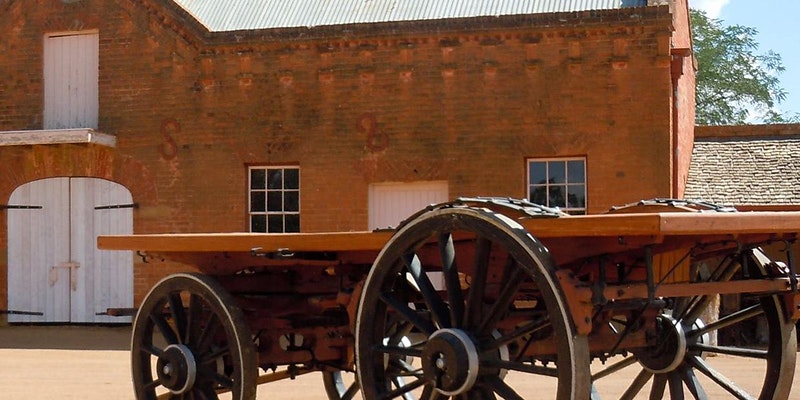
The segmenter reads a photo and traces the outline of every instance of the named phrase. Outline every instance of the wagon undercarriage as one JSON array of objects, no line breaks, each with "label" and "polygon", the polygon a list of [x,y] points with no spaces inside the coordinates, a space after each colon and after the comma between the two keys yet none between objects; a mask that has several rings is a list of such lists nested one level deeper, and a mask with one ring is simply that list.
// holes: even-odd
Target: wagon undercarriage
[{"label": "wagon undercarriage", "polygon": [[[146,297],[134,322],[132,354],[136,398],[255,398],[256,385],[321,370],[329,399],[485,399],[554,398],[558,399],[709,398],[721,393],[731,398],[788,399],[794,372],[797,341],[794,328],[800,303],[791,249],[800,228],[800,213],[739,213],[702,204],[671,201],[644,202],[603,215],[574,217],[521,201],[502,199],[465,199],[424,209],[393,232],[275,235],[251,234],[145,235],[99,238],[100,248],[140,250],[147,261],[167,259],[196,266],[202,273],[175,274],[159,282]],[[717,357],[738,357],[761,378],[759,387],[742,387],[714,367]],[[604,379],[628,368],[637,368],[629,385],[623,388],[605,386]],[[772,260],[775,252],[787,256]]]}]

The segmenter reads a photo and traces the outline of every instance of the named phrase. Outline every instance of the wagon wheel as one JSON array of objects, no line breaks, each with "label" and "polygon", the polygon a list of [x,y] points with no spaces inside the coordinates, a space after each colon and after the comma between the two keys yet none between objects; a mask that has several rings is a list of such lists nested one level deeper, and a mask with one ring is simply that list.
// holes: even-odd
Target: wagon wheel
[{"label": "wagon wheel", "polygon": [[537,399],[548,393],[555,399],[580,399],[589,397],[588,343],[585,337],[576,335],[564,297],[554,273],[555,267],[547,250],[518,224],[503,216],[484,209],[456,207],[433,210],[416,218],[396,233],[377,258],[364,286],[356,327],[356,366],[365,399],[520,399],[531,394],[518,384],[540,384],[545,388],[537,392]]},{"label": "wagon wheel", "polygon": [[137,399],[218,399],[218,393],[230,392],[233,400],[255,400],[257,374],[255,350],[246,322],[240,309],[235,306],[235,300],[212,278],[199,274],[183,273],[169,276],[161,281],[148,293],[137,314],[133,328],[131,345],[133,382]]},{"label": "wagon wheel", "polygon": [[[750,305],[712,322],[703,322],[701,316],[712,301],[712,296],[691,296],[666,299],[671,306],[663,310],[657,320],[659,338],[655,347],[638,351],[594,373],[593,399],[621,398],[682,399],[686,397],[699,399],[718,398],[773,400],[784,400],[788,398],[794,372],[797,345],[794,323],[785,317],[780,295],[742,294],[742,299]],[[623,371],[636,375],[630,385],[621,394],[603,395],[603,378]],[[726,281],[741,277],[741,263],[733,259],[719,266],[709,281]],[[754,256],[744,265],[750,265],[749,272],[751,276],[766,275],[763,266],[770,261],[758,250],[754,250]],[[757,322],[766,328],[766,336],[760,340],[748,333]],[[748,379],[739,383],[731,379],[737,368],[743,368]],[[735,343],[713,343],[714,332],[719,341],[736,333]],[[757,383],[750,385],[749,380]]]},{"label": "wagon wheel", "polygon": [[323,383],[329,400],[345,400],[360,399],[360,387],[353,373],[342,371],[336,371],[334,372],[323,372]]}]

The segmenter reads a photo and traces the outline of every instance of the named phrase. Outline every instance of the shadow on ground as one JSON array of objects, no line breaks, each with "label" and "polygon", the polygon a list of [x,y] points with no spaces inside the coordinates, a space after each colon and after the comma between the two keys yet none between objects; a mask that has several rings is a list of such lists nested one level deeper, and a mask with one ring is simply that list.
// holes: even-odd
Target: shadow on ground
[{"label": "shadow on ground", "polygon": [[11,325],[9,326],[0,326],[0,349],[42,349],[65,350],[130,350],[131,325],[45,325]]}]

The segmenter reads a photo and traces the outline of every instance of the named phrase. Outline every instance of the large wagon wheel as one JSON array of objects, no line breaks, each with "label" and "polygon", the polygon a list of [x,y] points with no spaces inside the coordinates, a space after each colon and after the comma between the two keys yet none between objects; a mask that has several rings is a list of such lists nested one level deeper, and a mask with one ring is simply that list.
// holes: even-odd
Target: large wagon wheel
[{"label": "large wagon wheel", "polygon": [[257,372],[255,350],[247,324],[233,297],[212,278],[200,274],[182,273],[169,276],[152,288],[141,305],[134,323],[131,343],[133,383],[137,399],[217,399],[220,392],[231,392],[233,400],[255,400]]},{"label": "large wagon wheel", "polygon": [[[714,296],[697,295],[667,299],[668,308],[663,309],[657,321],[658,339],[655,347],[638,351],[594,373],[593,399],[621,398],[680,399],[691,396],[696,399],[725,398],[771,400],[784,400],[788,398],[794,372],[797,345],[794,323],[785,317],[780,297],[744,293],[740,298],[749,306],[711,322],[703,322],[701,316],[709,306]],[[742,264],[737,256],[719,265],[709,278],[703,279],[698,275],[694,279],[708,281],[725,281],[742,278]],[[749,265],[749,276],[766,276],[764,266],[770,262],[757,248],[744,265]],[[605,376],[630,372],[635,377],[623,391],[603,386]],[[766,336],[760,340],[748,335],[759,318],[766,328]],[[743,368],[748,379],[735,383],[730,375],[743,373],[728,368],[732,365],[736,368]],[[735,343],[713,343],[711,339],[715,331],[718,341],[735,333]],[[610,396],[609,391],[621,392]],[[751,381],[756,384],[746,386]]]},{"label": "large wagon wheel", "polygon": [[[537,391],[535,397],[563,399],[586,399],[589,395],[588,345],[585,337],[576,335],[565,299],[554,273],[555,267],[546,248],[514,221],[485,209],[454,207],[433,210],[416,218],[397,232],[378,256],[364,286],[356,327],[356,366],[365,399],[519,399],[531,396],[529,384],[549,385],[547,389]],[[442,284],[432,283],[431,276],[441,278]]]}]

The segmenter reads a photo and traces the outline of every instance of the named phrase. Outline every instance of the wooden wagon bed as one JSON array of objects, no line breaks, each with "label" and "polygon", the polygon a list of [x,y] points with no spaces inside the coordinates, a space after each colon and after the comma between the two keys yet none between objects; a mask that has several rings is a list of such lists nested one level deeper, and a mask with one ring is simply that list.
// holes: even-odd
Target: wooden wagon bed
[{"label": "wooden wagon bed", "polygon": [[[235,400],[254,400],[256,385],[320,370],[329,400],[362,399],[528,398],[515,379],[546,381],[555,400],[600,400],[603,378],[630,366],[642,369],[621,398],[707,397],[706,388],[742,399],[788,400],[798,346],[793,324],[800,318],[800,295],[791,249],[800,234],[800,212],[745,212],[678,201],[644,202],[601,215],[571,216],[523,201],[479,198],[432,206],[410,217],[394,231],[277,234],[235,233],[151,234],[99,237],[98,247],[107,250],[134,250],[146,262],[174,261],[194,266],[202,273],[181,273],[163,279],[146,296],[135,320],[132,343],[134,386],[138,398],[214,398],[210,392],[232,392]],[[739,387],[705,357],[713,353],[742,358],[764,381],[757,389]],[[734,310],[713,306],[720,294]],[[590,363],[621,359],[596,371]],[[718,318],[709,320],[704,314],[717,308]],[[753,339],[760,328],[769,340]],[[197,365],[218,365],[214,371]]]},{"label": "wooden wagon bed", "polygon": [[[517,215],[516,221],[535,237],[545,243],[559,264],[566,264],[577,259],[649,246],[668,245],[672,247],[729,240],[745,244],[772,241],[794,241],[800,232],[800,212],[656,212],[652,213],[628,213],[579,216],[562,216],[555,218],[531,218]],[[201,266],[210,253],[244,253],[248,254],[265,253],[285,254],[322,252],[365,253],[374,256],[384,247],[395,232],[391,230],[370,232],[290,233],[282,234],[232,233],[142,234],[98,237],[98,248],[108,250],[135,250]]]},{"label": "wooden wagon bed", "polygon": [[[558,238],[609,238],[646,237],[655,243],[668,236],[684,236],[688,237],[768,235],[777,236],[797,234],[800,230],[800,212],[687,213],[669,212],[650,213],[610,214],[517,220],[539,239]],[[380,251],[394,232],[390,231],[360,232],[263,234],[259,233],[219,233],[149,234],[102,236],[98,238],[98,248],[108,250],[143,250],[157,252],[249,252],[257,247],[266,251],[284,249],[301,252],[330,251]]]}]

